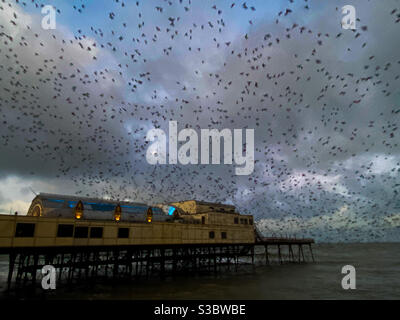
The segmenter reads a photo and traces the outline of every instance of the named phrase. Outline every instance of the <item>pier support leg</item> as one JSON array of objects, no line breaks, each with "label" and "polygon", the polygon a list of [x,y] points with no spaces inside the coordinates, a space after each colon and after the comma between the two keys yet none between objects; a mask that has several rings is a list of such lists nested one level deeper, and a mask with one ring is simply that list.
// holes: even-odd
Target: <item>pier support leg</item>
[{"label": "pier support leg", "polygon": [[132,260],[133,253],[130,248],[127,253],[128,265],[128,269],[127,271],[130,278],[131,278],[132,273],[133,269]]},{"label": "pier support leg", "polygon": [[176,249],[174,248],[172,253],[172,257],[173,261],[172,270],[173,274],[176,274],[177,268],[177,258]]},{"label": "pier support leg", "polygon": [[252,265],[254,269],[255,264],[254,263],[255,258],[254,254],[255,254],[254,250],[254,246],[252,246],[251,249],[251,253]]},{"label": "pier support leg", "polygon": [[160,271],[161,279],[164,279],[165,275],[165,249],[161,249],[160,252],[161,257],[160,258]]},{"label": "pier support leg", "polygon": [[217,271],[217,258],[216,253],[216,249],[214,246],[213,250],[214,249],[213,255],[214,265],[214,273],[218,272]]},{"label": "pier support leg", "polygon": [[298,248],[298,261],[300,264],[301,260],[301,246],[299,243]]},{"label": "pier support leg", "polygon": [[312,247],[311,244],[309,244],[309,248],[311,255],[313,263],[314,261],[315,263],[314,256],[312,251]]},{"label": "pier support leg", "polygon": [[113,271],[113,276],[115,279],[118,275],[119,263],[119,254],[120,254],[119,250],[115,250],[113,254],[114,261],[112,262],[114,262]]},{"label": "pier support leg", "polygon": [[92,269],[93,267],[93,262],[91,265],[91,260],[92,254],[89,250],[86,254],[86,263],[87,265],[85,267],[85,279],[88,279],[89,277],[90,266],[92,265]]},{"label": "pier support leg", "polygon": [[290,262],[294,262],[294,256],[292,248],[292,246],[293,245],[289,244],[289,260]]},{"label": "pier support leg", "polygon": [[35,286],[36,284],[36,280],[38,264],[39,254],[35,252],[33,257],[33,261],[32,278],[32,285]]},{"label": "pier support leg", "polygon": [[279,263],[282,264],[281,251],[279,243],[278,245],[278,253]]},{"label": "pier support leg", "polygon": [[14,269],[15,262],[16,258],[16,254],[14,253],[10,253],[9,256],[9,269],[7,281],[7,290],[10,290],[11,283]]},{"label": "pier support leg", "polygon": [[146,269],[146,277],[147,279],[149,275],[150,259],[150,249],[147,250],[147,254]]},{"label": "pier support leg", "polygon": [[300,249],[303,261],[304,263],[305,261],[305,259],[303,250],[302,245],[300,245]]},{"label": "pier support leg", "polygon": [[61,255],[60,265],[58,277],[58,282],[62,281],[61,280],[61,277],[63,272],[64,264],[64,251]]}]

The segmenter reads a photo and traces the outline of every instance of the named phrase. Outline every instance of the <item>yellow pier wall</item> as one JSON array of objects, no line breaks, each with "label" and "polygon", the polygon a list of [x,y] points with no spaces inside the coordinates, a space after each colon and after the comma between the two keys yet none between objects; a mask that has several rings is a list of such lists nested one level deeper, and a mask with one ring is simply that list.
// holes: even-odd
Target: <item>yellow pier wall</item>
[{"label": "yellow pier wall", "polygon": [[[252,222],[252,217],[233,214],[225,215],[209,213],[199,215],[200,221],[202,216],[206,216],[207,220],[206,224],[196,224],[172,222],[159,222],[143,223],[90,220],[78,220],[71,218],[48,218],[44,217],[0,215],[0,248],[25,247],[79,246],[135,245],[158,244],[188,244],[237,243],[255,243],[253,224],[240,223],[240,219],[246,218]],[[57,236],[59,224],[64,225],[72,225],[75,234],[76,227],[88,227],[88,237],[82,238]],[[33,236],[23,237],[15,237],[17,225],[24,223],[35,224]],[[102,238],[90,238],[91,229],[96,227],[102,228]],[[129,238],[118,238],[118,228],[129,228]],[[233,222],[235,217],[239,218],[238,225]],[[214,232],[214,238],[210,238],[210,232]],[[221,237],[224,231],[226,238]]]}]

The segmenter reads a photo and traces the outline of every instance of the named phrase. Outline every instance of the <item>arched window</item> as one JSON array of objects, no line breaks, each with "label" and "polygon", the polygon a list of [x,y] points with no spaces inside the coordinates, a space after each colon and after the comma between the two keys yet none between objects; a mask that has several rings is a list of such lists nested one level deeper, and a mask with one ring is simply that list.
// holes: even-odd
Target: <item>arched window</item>
[{"label": "arched window", "polygon": [[36,217],[38,217],[42,216],[42,208],[40,204],[36,204],[32,211],[32,215]]}]

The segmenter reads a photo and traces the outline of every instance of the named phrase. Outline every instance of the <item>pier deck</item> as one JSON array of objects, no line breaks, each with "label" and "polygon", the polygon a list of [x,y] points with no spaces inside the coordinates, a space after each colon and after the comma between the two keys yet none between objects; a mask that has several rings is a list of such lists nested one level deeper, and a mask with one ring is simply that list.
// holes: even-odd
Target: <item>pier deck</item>
[{"label": "pier deck", "polygon": [[[157,276],[163,278],[168,275],[187,273],[217,273],[224,269],[236,271],[239,265],[255,265],[255,248],[264,247],[265,251],[257,255],[265,254],[265,264],[301,263],[307,261],[302,246],[308,246],[311,257],[310,261],[314,261],[311,245],[314,239],[274,238],[258,238],[254,243],[232,244],[223,243],[205,244],[124,245],[112,246],[71,246],[49,247],[24,247],[2,248],[1,253],[9,255],[8,289],[13,282],[18,287],[29,285],[35,286],[42,269],[46,265],[52,265],[56,270],[57,282],[65,282],[69,284],[87,279],[107,278],[124,279],[137,279]],[[298,247],[297,254],[293,248]]]}]

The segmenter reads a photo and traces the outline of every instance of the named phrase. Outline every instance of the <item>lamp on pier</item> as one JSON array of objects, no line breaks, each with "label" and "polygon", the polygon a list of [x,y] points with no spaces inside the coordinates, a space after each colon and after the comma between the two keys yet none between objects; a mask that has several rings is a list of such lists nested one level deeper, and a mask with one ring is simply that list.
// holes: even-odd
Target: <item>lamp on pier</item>
[{"label": "lamp on pier", "polygon": [[115,207],[114,214],[114,220],[117,222],[121,220],[122,213],[122,209],[120,205],[119,204]]},{"label": "lamp on pier", "polygon": [[84,208],[83,204],[81,200],[79,200],[75,208],[75,218],[79,220],[80,219],[84,216],[83,215]]},{"label": "lamp on pier", "polygon": [[153,212],[152,213],[152,209],[150,206],[147,210],[147,222],[150,223],[152,222]]}]

